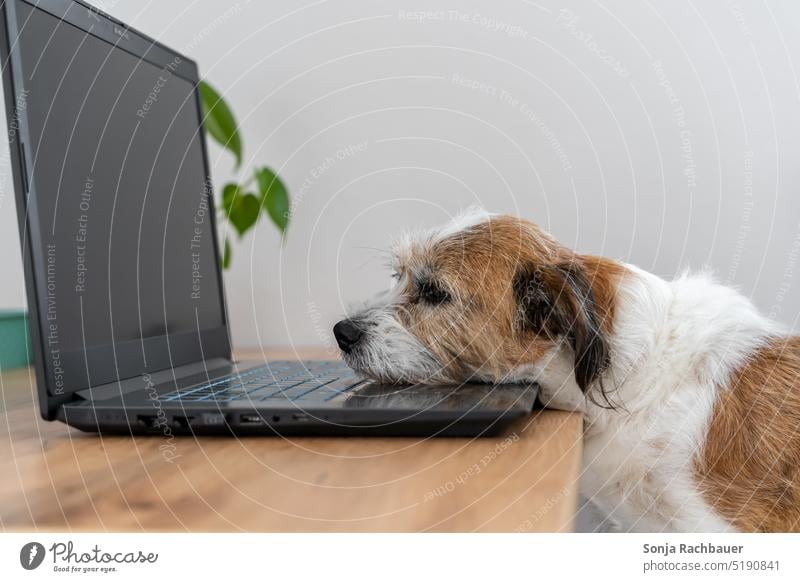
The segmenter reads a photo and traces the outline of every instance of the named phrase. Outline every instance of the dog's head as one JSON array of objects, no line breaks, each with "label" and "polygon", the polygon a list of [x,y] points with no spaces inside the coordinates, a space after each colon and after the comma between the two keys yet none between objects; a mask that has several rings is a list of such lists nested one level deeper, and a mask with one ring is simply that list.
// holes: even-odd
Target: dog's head
[{"label": "dog's head", "polygon": [[610,261],[578,256],[532,223],[508,216],[491,215],[474,209],[442,228],[424,234],[406,236],[392,248],[395,285],[335,325],[334,334],[347,363],[356,370],[381,382],[404,383],[483,381],[500,382],[518,379],[520,370],[533,368],[556,349],[567,348],[576,384],[584,391],[597,380],[609,362],[608,335],[613,305]]}]

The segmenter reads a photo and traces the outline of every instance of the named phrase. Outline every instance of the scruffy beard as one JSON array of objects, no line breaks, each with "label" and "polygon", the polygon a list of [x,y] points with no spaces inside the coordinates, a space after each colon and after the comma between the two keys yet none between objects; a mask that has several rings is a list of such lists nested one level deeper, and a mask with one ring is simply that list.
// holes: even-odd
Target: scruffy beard
[{"label": "scruffy beard", "polygon": [[390,294],[386,293],[380,296],[372,303],[352,315],[351,319],[362,328],[364,336],[350,353],[342,353],[345,363],[359,373],[369,378],[382,383],[402,384],[435,383],[452,383],[453,379],[435,355],[401,324],[397,317],[397,306]]}]

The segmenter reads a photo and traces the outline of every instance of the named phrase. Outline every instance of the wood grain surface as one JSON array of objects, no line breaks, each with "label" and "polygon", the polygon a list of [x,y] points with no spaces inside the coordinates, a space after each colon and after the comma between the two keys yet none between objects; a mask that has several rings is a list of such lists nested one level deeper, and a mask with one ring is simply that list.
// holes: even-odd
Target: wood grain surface
[{"label": "wood grain surface", "polygon": [[[541,410],[520,421],[499,437],[474,439],[457,438],[179,437],[168,443],[164,437],[101,437],[40,420],[35,403],[35,380],[31,369],[22,369],[0,375],[0,526],[4,531],[37,530],[114,531],[570,531],[576,504],[581,452],[582,419],[578,414]],[[270,358],[331,357],[321,350],[275,350],[246,355]]]}]

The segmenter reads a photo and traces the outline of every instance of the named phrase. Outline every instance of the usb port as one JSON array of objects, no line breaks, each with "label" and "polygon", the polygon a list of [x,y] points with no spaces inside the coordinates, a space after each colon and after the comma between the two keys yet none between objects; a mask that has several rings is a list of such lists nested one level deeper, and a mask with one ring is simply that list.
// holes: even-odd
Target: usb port
[{"label": "usb port", "polygon": [[173,416],[173,426],[177,429],[185,429],[189,429],[191,421],[195,418],[192,416]]},{"label": "usb port", "polygon": [[260,415],[256,414],[241,414],[240,417],[240,424],[246,424],[255,425],[264,424],[264,419]]},{"label": "usb port", "polygon": [[156,419],[156,415],[137,415],[137,420],[138,424],[147,428],[151,429],[155,427]]}]

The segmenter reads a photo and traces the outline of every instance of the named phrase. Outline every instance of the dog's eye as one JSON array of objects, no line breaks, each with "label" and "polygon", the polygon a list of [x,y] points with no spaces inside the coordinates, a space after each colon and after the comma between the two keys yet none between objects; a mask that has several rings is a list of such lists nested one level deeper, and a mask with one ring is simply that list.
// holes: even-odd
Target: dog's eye
[{"label": "dog's eye", "polygon": [[439,305],[450,300],[450,294],[434,282],[430,281],[420,281],[417,285],[417,291],[419,300],[430,305]]}]

